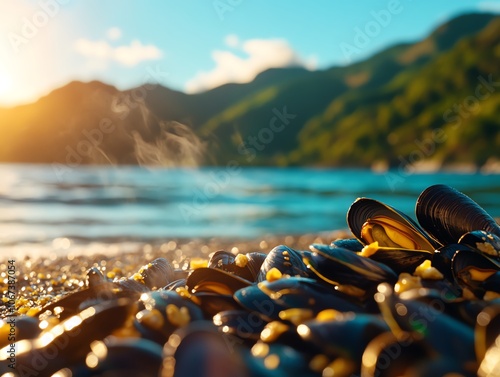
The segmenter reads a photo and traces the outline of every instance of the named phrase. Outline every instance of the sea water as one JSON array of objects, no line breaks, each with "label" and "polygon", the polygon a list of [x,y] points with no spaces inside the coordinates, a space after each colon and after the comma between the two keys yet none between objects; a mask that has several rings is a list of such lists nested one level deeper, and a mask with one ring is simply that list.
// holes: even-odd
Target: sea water
[{"label": "sea water", "polygon": [[414,217],[414,207],[419,193],[430,185],[441,183],[450,185],[470,196],[495,217],[500,217],[500,175],[453,173],[414,174],[402,172],[375,173],[367,170],[314,169],[302,168],[252,168],[230,167],[210,169],[148,169],[134,166],[114,167],[80,167],[63,170],[51,165],[6,165],[0,165],[0,256],[8,253],[37,254],[55,250],[60,254],[90,245],[137,244],[152,242],[165,242],[172,238],[226,237],[233,239],[252,239],[271,234],[298,234],[347,229],[346,213],[351,203],[358,197],[370,197],[387,203]]}]

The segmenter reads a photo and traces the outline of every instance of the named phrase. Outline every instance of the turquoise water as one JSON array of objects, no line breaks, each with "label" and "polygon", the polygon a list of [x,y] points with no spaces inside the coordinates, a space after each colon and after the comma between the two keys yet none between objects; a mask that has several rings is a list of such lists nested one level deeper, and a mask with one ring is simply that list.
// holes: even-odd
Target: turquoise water
[{"label": "turquoise water", "polygon": [[407,175],[396,171],[387,174],[361,170],[345,170],[254,168],[248,169],[226,167],[221,169],[179,170],[146,169],[135,167],[105,168],[88,167],[62,170],[50,165],[0,165],[0,251],[51,248],[67,249],[75,245],[85,245],[90,243],[145,242],[163,242],[172,237],[214,237],[253,238],[267,234],[294,234],[326,231],[346,228],[345,214],[351,203],[358,197],[363,196],[378,199],[412,215],[417,197],[427,186],[438,183],[448,184],[468,194],[495,217],[500,217],[500,175],[463,174],[449,173]]}]

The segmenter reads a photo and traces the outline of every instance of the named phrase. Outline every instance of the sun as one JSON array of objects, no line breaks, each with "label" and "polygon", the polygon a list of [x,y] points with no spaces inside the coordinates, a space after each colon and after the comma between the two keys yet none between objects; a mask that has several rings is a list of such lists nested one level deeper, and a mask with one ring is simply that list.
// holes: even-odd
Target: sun
[{"label": "sun", "polygon": [[0,94],[5,94],[12,86],[12,80],[10,76],[3,67],[0,66]]},{"label": "sun", "polygon": [[8,96],[12,94],[13,82],[13,81],[10,75],[0,66],[0,102],[9,100]]},{"label": "sun", "polygon": [[10,89],[11,89],[12,85],[12,80],[10,76],[6,73],[0,69],[0,95],[7,94]]}]

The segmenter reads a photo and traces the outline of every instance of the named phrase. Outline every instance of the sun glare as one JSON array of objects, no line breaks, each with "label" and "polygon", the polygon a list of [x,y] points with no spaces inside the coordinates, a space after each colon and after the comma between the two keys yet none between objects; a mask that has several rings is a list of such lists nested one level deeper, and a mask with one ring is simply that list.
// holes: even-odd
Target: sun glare
[{"label": "sun glare", "polygon": [[2,98],[1,97],[5,97],[10,91],[12,87],[12,80],[9,74],[6,72],[0,67],[0,100]]}]

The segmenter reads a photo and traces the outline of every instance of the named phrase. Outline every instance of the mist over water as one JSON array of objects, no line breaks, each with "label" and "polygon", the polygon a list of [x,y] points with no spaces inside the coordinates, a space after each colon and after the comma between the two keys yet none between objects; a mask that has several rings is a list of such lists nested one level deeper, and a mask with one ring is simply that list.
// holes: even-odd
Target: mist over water
[{"label": "mist over water", "polygon": [[84,249],[93,243],[112,245],[118,243],[165,242],[174,237],[223,237],[249,239],[268,234],[298,234],[348,228],[345,219],[347,209],[357,197],[364,196],[383,201],[412,216],[417,197],[424,188],[436,183],[448,184],[468,194],[495,217],[500,217],[500,205],[497,199],[500,192],[500,175],[416,174],[405,178],[405,182],[392,191],[384,175],[362,170],[332,170],[259,168],[230,170],[224,169],[175,169],[131,167],[84,167],[73,169],[60,181],[50,165],[0,165],[0,253],[15,250],[22,252],[37,252],[41,250],[55,250],[63,254],[77,247]]},{"label": "mist over water", "polygon": [[[56,163],[63,163],[66,168],[72,168],[76,165],[98,165],[102,166],[137,165],[145,167],[182,168],[191,168],[201,166],[206,160],[206,146],[190,127],[179,122],[162,120],[146,106],[143,99],[132,101],[129,94],[110,95],[98,90],[88,99],[97,110],[92,118],[82,120],[86,125],[82,132],[76,131],[75,137],[66,146],[67,153],[63,161],[52,161]],[[149,93],[144,89],[145,96]],[[76,119],[69,123],[78,121]]]}]

